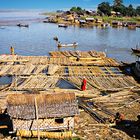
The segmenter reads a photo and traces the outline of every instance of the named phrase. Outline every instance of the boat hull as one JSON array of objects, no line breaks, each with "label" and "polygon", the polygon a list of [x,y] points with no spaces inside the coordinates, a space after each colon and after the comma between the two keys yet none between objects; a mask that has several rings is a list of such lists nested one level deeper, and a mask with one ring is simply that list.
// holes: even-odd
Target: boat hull
[{"label": "boat hull", "polygon": [[135,53],[140,53],[140,49],[135,49],[131,48],[134,54]]}]

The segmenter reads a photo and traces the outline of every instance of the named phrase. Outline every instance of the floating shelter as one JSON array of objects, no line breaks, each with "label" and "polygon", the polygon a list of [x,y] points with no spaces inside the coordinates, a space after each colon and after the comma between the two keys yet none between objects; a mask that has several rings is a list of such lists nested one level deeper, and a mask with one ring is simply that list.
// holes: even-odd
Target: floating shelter
[{"label": "floating shelter", "polygon": [[[74,128],[74,117],[79,114],[79,112],[76,98],[74,93],[62,93],[42,94],[30,93],[26,92],[28,93],[18,94],[13,94],[8,96],[7,99],[7,104],[8,102],[7,108],[7,112],[11,117],[13,121],[13,129],[17,134],[18,135],[24,137],[35,137],[38,135],[37,134],[44,138],[45,137],[50,138],[54,137],[55,138],[63,138],[70,137],[72,133],[71,132]],[[49,133],[49,132],[53,132],[54,133]]]}]

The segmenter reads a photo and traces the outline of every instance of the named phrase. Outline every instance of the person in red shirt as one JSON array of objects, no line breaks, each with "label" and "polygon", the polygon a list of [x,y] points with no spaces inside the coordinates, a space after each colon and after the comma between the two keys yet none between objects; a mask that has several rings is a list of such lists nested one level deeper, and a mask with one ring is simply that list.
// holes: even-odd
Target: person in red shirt
[{"label": "person in red shirt", "polygon": [[84,76],[82,83],[81,88],[82,91],[86,90],[87,81],[86,80]]}]

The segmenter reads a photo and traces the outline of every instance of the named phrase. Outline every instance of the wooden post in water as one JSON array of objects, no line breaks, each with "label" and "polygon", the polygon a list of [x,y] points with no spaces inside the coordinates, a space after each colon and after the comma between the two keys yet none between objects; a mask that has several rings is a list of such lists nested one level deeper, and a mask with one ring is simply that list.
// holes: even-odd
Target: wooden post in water
[{"label": "wooden post in water", "polygon": [[35,110],[36,114],[37,126],[37,130],[38,140],[40,140],[40,134],[39,130],[38,117],[38,109],[36,97],[35,98],[35,108],[36,112]]}]

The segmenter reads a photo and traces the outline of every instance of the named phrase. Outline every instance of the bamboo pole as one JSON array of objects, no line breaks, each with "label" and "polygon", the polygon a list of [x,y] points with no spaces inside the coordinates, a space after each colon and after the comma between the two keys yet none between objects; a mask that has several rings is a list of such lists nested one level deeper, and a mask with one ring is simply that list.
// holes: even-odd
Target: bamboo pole
[{"label": "bamboo pole", "polygon": [[2,125],[1,127],[0,125],[0,129],[5,129],[9,127],[6,125]]},{"label": "bamboo pole", "polygon": [[37,126],[37,132],[38,140],[40,140],[40,134],[39,130],[38,117],[38,109],[36,97],[35,98],[35,106],[36,114]]}]

